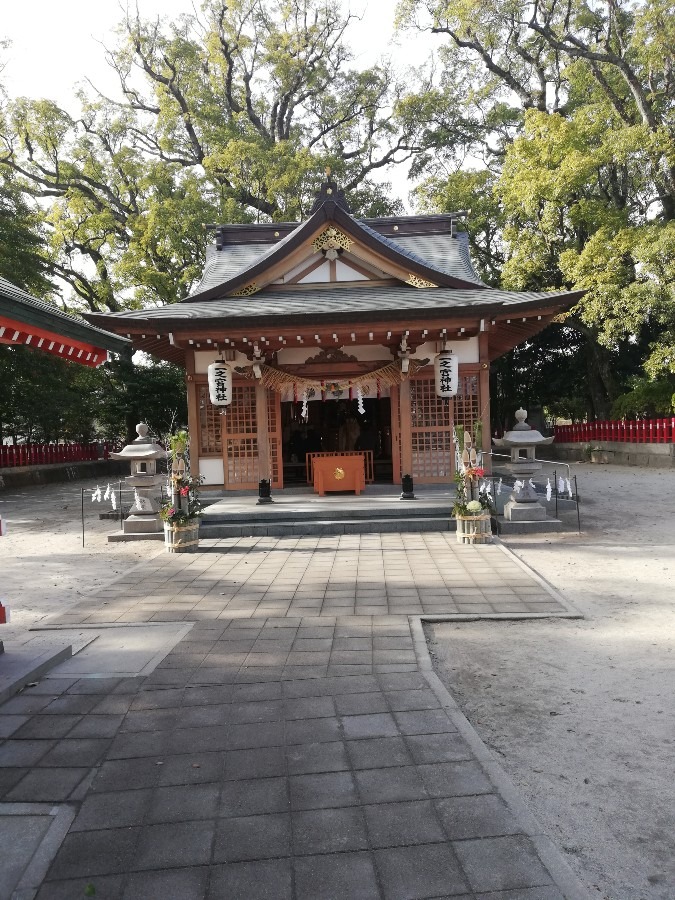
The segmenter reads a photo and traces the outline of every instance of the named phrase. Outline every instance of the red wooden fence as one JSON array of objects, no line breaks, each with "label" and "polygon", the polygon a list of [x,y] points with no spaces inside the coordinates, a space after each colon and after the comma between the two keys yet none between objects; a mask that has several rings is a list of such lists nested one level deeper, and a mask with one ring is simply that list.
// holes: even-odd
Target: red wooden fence
[{"label": "red wooden fence", "polygon": [[600,421],[568,425],[554,426],[555,442],[562,443],[572,443],[598,441],[608,441],[638,443],[675,443],[675,417],[670,417],[646,420],[616,421]]},{"label": "red wooden fence", "polygon": [[0,445],[0,468],[7,467],[17,467],[96,460],[100,458],[107,458],[112,445],[95,442],[91,443],[43,444]]}]

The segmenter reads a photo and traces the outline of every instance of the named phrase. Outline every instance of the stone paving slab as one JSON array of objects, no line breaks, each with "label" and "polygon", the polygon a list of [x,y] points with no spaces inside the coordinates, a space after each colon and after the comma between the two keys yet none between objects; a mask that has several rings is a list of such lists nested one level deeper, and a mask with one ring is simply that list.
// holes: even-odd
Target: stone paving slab
[{"label": "stone paving slab", "polygon": [[[84,622],[105,614],[113,621],[191,621],[195,625],[150,674],[129,678],[49,678],[1,707],[0,722],[9,722],[0,745],[0,801],[68,803],[77,813],[38,894],[39,900],[80,896],[91,883],[98,897],[331,900],[337,898],[553,898],[586,896],[525,810],[493,759],[432,672],[420,622],[425,603],[438,614],[475,613],[455,590],[475,591],[492,615],[523,614],[513,603],[545,604],[555,616],[570,614],[561,601],[499,547],[463,548],[441,534],[339,538],[222,541],[199,553],[152,560],[62,616]],[[325,605],[328,592],[350,603]]]}]

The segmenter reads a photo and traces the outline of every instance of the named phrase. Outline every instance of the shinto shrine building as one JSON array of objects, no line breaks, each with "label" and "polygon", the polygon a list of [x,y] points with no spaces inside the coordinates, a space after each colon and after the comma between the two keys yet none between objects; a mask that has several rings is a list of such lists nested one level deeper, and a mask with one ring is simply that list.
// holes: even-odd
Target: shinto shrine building
[{"label": "shinto shrine building", "polygon": [[[256,488],[260,479],[269,478],[275,488],[307,480],[306,460],[320,454],[364,454],[367,479],[400,483],[402,474],[412,474],[416,484],[450,482],[454,471],[453,425],[458,424],[481,437],[483,449],[490,449],[489,363],[538,332],[581,296],[580,292],[543,293],[506,291],[487,287],[471,266],[467,235],[455,227],[461,214],[408,216],[361,219],[352,215],[335,181],[329,176],[322,186],[308,219],[300,223],[218,225],[208,250],[204,272],[195,292],[182,302],[158,308],[86,316],[93,324],[131,339],[135,348],[186,369],[192,468],[210,485],[230,490]],[[231,404],[225,407],[211,405],[207,377],[207,367],[221,357],[232,369]],[[437,396],[434,361],[442,350],[451,350],[458,366],[456,393],[450,398]]]}]

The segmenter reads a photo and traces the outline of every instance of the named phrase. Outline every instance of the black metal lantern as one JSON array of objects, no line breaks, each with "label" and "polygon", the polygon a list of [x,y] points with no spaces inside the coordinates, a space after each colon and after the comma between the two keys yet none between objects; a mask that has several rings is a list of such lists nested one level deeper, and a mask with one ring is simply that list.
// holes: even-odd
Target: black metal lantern
[{"label": "black metal lantern", "polygon": [[407,474],[402,476],[402,491],[400,497],[401,500],[413,500],[417,499],[414,493],[414,487],[412,475]]},{"label": "black metal lantern", "polygon": [[271,496],[271,482],[267,479],[261,479],[259,482],[259,496],[257,502],[259,504],[271,503],[273,500]]}]

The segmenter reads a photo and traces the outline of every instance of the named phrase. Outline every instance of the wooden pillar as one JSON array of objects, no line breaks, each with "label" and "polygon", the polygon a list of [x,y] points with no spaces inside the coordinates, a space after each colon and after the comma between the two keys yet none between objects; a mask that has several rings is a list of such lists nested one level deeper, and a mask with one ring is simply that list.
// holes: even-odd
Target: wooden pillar
[{"label": "wooden pillar", "polygon": [[399,391],[397,386],[391,386],[390,391],[390,419],[391,441],[392,475],[392,482],[395,484],[401,484],[400,439],[400,428]]},{"label": "wooden pillar", "polygon": [[189,349],[185,353],[188,424],[190,439],[189,451],[190,457],[190,473],[195,478],[199,478],[199,432],[200,428],[198,394],[195,379],[195,364],[194,351]]},{"label": "wooden pillar", "polygon": [[271,471],[269,445],[269,432],[268,401],[267,390],[258,380],[256,383],[256,413],[259,475],[260,479],[267,479],[271,481]]},{"label": "wooden pillar", "polygon": [[[490,366],[488,342],[489,336],[487,331],[481,331],[479,335],[479,360],[480,364],[479,375],[479,392],[481,407],[482,431],[482,444],[484,467],[488,473],[492,471],[492,457],[489,455],[492,449],[491,436],[490,393]],[[486,321],[485,328],[490,326]]]},{"label": "wooden pillar", "polygon": [[399,387],[400,431],[400,457],[401,475],[412,474],[411,409],[410,379],[406,378]]}]

